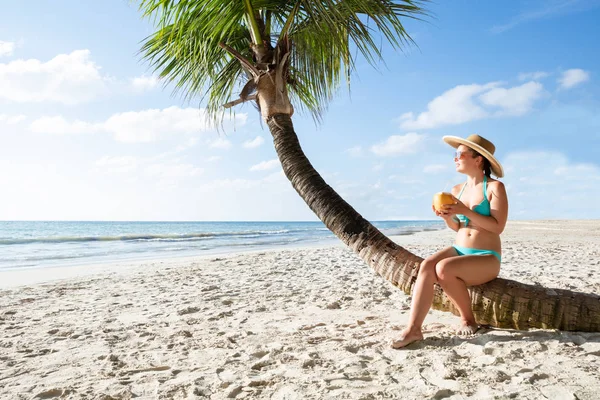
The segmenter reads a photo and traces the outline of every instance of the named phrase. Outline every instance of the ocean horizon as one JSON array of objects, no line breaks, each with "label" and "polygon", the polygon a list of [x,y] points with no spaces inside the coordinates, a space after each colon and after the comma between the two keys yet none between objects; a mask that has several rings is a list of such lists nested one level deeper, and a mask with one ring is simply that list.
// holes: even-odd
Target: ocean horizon
[{"label": "ocean horizon", "polygon": [[[183,257],[299,246],[339,241],[320,221],[0,221],[0,271],[96,264],[138,259]],[[404,235],[422,231],[443,229],[445,225],[439,221],[416,220],[412,221],[370,221],[387,236]]]}]

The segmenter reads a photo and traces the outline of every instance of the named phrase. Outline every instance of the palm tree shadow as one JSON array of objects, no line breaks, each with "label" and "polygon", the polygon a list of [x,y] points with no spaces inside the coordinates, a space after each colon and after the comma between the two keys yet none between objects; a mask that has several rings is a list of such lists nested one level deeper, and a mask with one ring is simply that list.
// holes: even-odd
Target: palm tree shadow
[{"label": "palm tree shadow", "polygon": [[[447,331],[427,337],[423,340],[407,346],[413,349],[423,349],[427,347],[450,348],[462,345],[464,343],[469,343],[475,345],[484,346],[488,343],[527,342],[536,342],[542,344],[554,341],[579,346],[587,342],[600,343],[600,333],[596,332],[578,332],[574,331],[540,330],[520,331],[516,330],[496,328],[488,326],[482,326],[475,335],[467,336],[459,336]],[[600,352],[594,352],[599,354],[600,356]]]}]

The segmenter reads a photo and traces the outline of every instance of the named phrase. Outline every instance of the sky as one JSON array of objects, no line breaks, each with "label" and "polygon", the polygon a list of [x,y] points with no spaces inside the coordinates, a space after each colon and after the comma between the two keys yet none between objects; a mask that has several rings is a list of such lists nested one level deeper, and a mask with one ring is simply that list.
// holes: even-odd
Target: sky
[{"label": "sky", "polygon": [[[453,149],[442,141],[444,134],[465,137],[476,132],[496,144],[496,156],[504,167],[510,219],[600,219],[600,111],[600,54],[597,43],[600,36],[600,0],[537,0],[498,2],[457,0],[431,2],[426,5],[431,15],[423,21],[406,21],[405,26],[417,44],[399,51],[383,45],[384,62],[374,68],[359,58],[349,90],[342,86],[318,126],[308,114],[296,113],[292,118],[304,152],[329,185],[368,220],[432,220],[431,201],[433,194],[466,180],[454,170]],[[19,2],[0,0],[0,220],[304,221],[317,220],[284,177],[267,127],[252,104],[241,105],[219,132],[205,121],[201,99],[186,100],[157,79],[139,53],[142,40],[154,31],[151,21],[143,20],[133,1],[107,0],[100,2],[38,0],[25,7]]]}]

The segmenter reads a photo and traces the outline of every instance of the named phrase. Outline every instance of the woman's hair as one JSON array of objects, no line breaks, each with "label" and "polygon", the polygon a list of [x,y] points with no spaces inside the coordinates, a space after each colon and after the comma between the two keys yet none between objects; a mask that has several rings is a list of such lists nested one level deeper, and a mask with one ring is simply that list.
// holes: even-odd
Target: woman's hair
[{"label": "woman's hair", "polygon": [[489,178],[491,177],[491,164],[489,160],[478,152],[472,149],[471,150],[473,153],[473,157],[476,157],[481,156],[483,160],[483,170],[485,175]]}]

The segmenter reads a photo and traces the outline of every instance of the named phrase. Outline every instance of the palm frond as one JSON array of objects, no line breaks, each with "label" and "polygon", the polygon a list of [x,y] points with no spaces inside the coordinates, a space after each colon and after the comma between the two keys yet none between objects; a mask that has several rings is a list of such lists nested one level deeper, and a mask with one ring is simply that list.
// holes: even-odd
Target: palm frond
[{"label": "palm frond", "polygon": [[[175,12],[170,8],[165,9],[160,18],[164,26],[146,39],[141,49],[144,57],[157,72],[159,77],[174,84],[176,93],[181,92],[186,100],[199,97],[201,101],[207,101],[207,113],[217,125],[221,122],[223,114],[219,107],[228,101],[236,84],[240,79],[243,71],[240,64],[219,46],[222,41],[235,49],[250,61],[252,55],[248,45],[250,36],[246,25],[242,23],[244,12],[243,4],[235,6],[230,2],[214,2],[199,8],[199,2],[180,1],[175,4],[180,8]],[[173,3],[169,0],[155,1],[145,1],[150,10],[155,10],[155,3]],[[220,18],[223,12],[231,16],[227,19]],[[190,7],[184,8],[185,3]]]},{"label": "palm frond", "polygon": [[[374,67],[383,59],[379,42],[386,41],[397,50],[414,43],[401,22],[405,18],[421,19],[427,16],[422,6],[427,0],[219,0],[138,0],[144,17],[153,18],[157,26],[157,31],[144,40],[141,52],[162,79],[175,84],[175,92],[183,92],[185,99],[198,98],[207,101],[208,114],[218,123],[222,105],[230,101],[234,92],[241,89],[248,81],[245,71],[234,57],[220,47],[219,43],[225,43],[250,62],[255,62],[251,45],[257,41],[252,38],[260,33],[270,48],[278,49],[278,41],[290,41],[292,45],[286,68],[291,98],[296,108],[310,112],[318,122],[344,76],[348,84],[359,54]],[[251,11],[255,20],[247,19]],[[358,50],[356,56],[351,49]]]},{"label": "palm frond", "polygon": [[[401,17],[420,18],[426,16],[425,12],[416,1],[357,0],[322,0],[316,2],[304,1],[300,14],[304,16],[289,33],[290,38],[295,45],[295,52],[292,63],[293,67],[306,73],[306,82],[315,90],[320,102],[328,102],[339,86],[342,73],[350,86],[350,76],[355,67],[356,57],[351,51],[352,46],[356,47],[362,56],[374,67],[383,58],[376,39],[381,36],[395,48],[399,49],[414,43],[402,24]],[[374,26],[370,26],[371,21]]]}]

